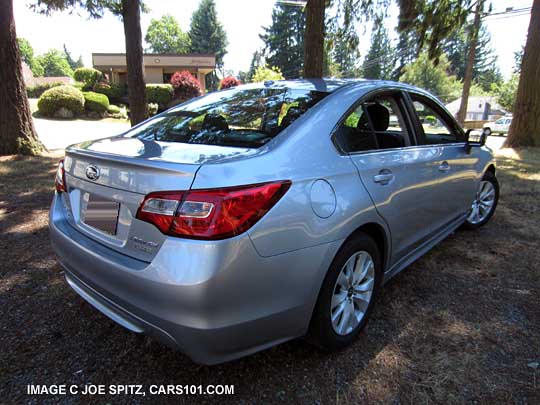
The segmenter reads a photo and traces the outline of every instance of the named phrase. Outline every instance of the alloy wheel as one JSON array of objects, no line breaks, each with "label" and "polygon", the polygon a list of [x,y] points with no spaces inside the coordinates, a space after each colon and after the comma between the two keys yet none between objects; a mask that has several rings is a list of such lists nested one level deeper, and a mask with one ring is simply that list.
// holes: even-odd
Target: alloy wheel
[{"label": "alloy wheel", "polygon": [[468,222],[474,225],[482,222],[489,216],[493,209],[495,201],[495,188],[491,182],[483,180],[480,184],[477,192],[476,197],[472,204],[470,213],[467,219]]},{"label": "alloy wheel", "polygon": [[346,335],[352,332],[361,322],[364,317],[370,303],[375,285],[375,267],[374,262],[370,254],[365,251],[358,251],[351,256],[344,265],[341,270],[336,281],[332,297],[330,314],[333,328],[336,333],[340,335]]}]

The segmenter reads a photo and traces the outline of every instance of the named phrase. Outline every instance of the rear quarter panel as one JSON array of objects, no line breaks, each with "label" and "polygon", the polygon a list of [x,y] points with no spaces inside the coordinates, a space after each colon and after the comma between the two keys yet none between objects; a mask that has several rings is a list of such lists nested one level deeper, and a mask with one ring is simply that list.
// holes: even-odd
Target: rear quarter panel
[{"label": "rear quarter panel", "polygon": [[[256,156],[234,161],[203,165],[197,173],[192,189],[230,186],[282,180],[291,180],[292,184],[285,196],[257,223],[248,232],[258,253],[262,256],[272,256],[299,249],[345,239],[363,224],[371,222],[378,223],[386,229],[360,179],[356,168],[348,156],[340,156],[331,139],[331,132],[340,118],[365,90],[366,85],[362,90],[351,88],[344,88],[333,93],[297,120],[270,143],[267,151]],[[335,211],[326,219],[316,215],[312,207],[312,187],[318,179],[324,179],[333,189],[335,196]],[[332,200],[332,196],[328,196],[328,201]]]}]

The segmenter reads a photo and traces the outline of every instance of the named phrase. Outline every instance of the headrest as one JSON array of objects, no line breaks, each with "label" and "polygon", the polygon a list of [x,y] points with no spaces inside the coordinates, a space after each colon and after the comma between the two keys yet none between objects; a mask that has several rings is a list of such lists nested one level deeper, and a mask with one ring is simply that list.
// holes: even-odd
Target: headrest
[{"label": "headrest", "polygon": [[202,130],[221,131],[227,131],[229,128],[226,119],[222,116],[218,114],[207,113],[205,117],[202,126]]},{"label": "headrest", "polygon": [[[366,106],[366,110],[372,122],[375,131],[385,131],[388,129],[390,116],[388,109],[381,104],[375,103]],[[366,114],[363,114],[358,122],[357,127],[358,129],[366,131],[369,130],[368,120]]]}]

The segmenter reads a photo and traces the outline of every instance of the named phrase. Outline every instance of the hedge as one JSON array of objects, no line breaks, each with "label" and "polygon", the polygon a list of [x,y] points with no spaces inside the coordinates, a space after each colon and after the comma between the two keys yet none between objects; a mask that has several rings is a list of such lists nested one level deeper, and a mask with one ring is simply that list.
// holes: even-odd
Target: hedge
[{"label": "hedge", "polygon": [[147,102],[157,104],[161,110],[165,110],[173,97],[173,86],[170,84],[147,84],[146,87],[146,92]]},{"label": "hedge", "polygon": [[83,113],[84,109],[85,99],[81,91],[72,86],[66,85],[55,87],[44,92],[38,100],[38,109],[40,113],[45,116],[54,116],[56,112],[62,108],[64,108],[70,111],[75,115]]},{"label": "hedge", "polygon": [[126,90],[125,86],[114,84],[108,84],[101,82],[94,85],[94,92],[106,95],[110,101],[116,103],[121,102],[122,97],[126,94]]},{"label": "hedge", "polygon": [[39,98],[45,91],[50,89],[56,87],[64,85],[64,83],[60,82],[55,82],[51,83],[45,83],[27,87],[27,97],[32,98]]},{"label": "hedge", "polygon": [[86,110],[95,112],[102,113],[107,111],[110,103],[108,98],[106,95],[93,92],[83,92],[83,97],[84,95],[85,102],[84,106]]},{"label": "hedge", "polygon": [[81,82],[85,84],[85,89],[90,89],[103,77],[103,73],[93,68],[87,68],[83,67],[81,68],[77,68],[74,72],[73,76],[76,81]]}]

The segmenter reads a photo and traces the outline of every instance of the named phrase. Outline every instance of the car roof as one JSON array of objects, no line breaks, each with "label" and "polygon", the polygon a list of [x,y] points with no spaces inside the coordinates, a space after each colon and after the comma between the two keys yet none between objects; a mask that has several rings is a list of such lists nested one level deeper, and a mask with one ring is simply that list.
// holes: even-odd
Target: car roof
[{"label": "car roof", "polygon": [[326,92],[332,92],[344,87],[355,85],[359,87],[388,87],[405,89],[418,91],[423,93],[427,93],[426,91],[404,83],[392,81],[357,78],[321,78],[319,79],[304,79],[282,80],[271,80],[255,84],[253,87],[284,88],[295,90],[310,90]]}]

